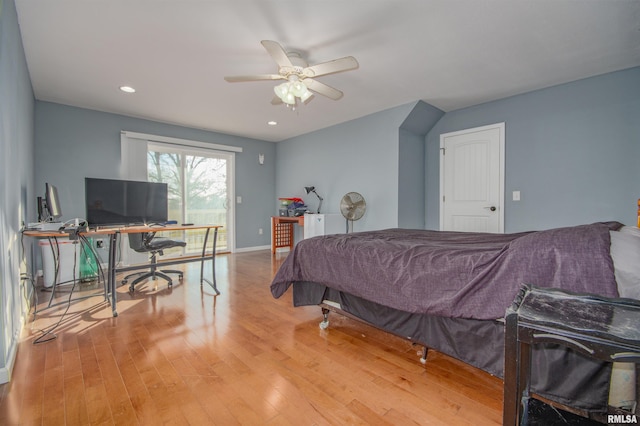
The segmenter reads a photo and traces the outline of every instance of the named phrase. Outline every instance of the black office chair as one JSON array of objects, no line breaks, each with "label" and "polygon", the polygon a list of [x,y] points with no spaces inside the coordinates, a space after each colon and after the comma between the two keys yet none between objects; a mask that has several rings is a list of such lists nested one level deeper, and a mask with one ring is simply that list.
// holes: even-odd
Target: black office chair
[{"label": "black office chair", "polygon": [[154,280],[160,277],[168,281],[168,286],[172,287],[172,280],[168,273],[178,274],[179,281],[183,279],[183,272],[179,270],[157,270],[157,255],[163,255],[163,250],[175,247],[182,247],[186,246],[186,242],[162,237],[155,237],[155,232],[149,232],[145,233],[132,233],[128,234],[130,248],[137,252],[151,254],[150,263],[150,271],[146,272],[140,272],[128,275],[122,280],[122,285],[126,284],[131,277],[138,276],[131,283],[128,290],[133,294],[136,284],[150,277]]}]

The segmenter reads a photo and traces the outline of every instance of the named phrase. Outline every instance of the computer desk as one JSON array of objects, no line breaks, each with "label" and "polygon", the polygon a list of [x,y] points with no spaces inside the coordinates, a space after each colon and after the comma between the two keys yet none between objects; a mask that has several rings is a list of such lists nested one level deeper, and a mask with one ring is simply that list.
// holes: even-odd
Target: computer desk
[{"label": "computer desk", "polygon": [[[80,300],[104,294],[105,301],[109,301],[108,294],[109,289],[107,281],[103,274],[102,278],[104,290],[102,293],[95,293],[76,298],[66,301],[53,304],[56,291],[58,285],[62,284],[67,281],[59,283],[58,280],[59,261],[60,263],[59,255],[55,247],[56,247],[60,238],[69,239],[72,235],[68,232],[53,230],[23,230],[22,235],[38,240],[47,239],[52,251],[53,260],[55,265],[53,283],[51,287],[51,294],[47,306],[39,310],[38,307],[36,288],[33,279],[32,283],[36,299],[36,303],[34,309],[34,317],[38,313],[42,311],[62,304]],[[93,232],[84,232],[80,235],[87,236],[92,236]],[[91,250],[96,258],[94,249],[89,246],[89,250]],[[74,282],[77,278],[78,282],[81,277],[74,278]]]},{"label": "computer desk", "polygon": [[[200,285],[206,282],[212,287],[216,295],[220,294],[216,284],[215,263],[216,248],[218,231],[223,226],[217,225],[166,225],[164,226],[135,226],[99,228],[82,231],[79,235],[88,237],[103,236],[109,238],[109,246],[107,276],[105,283],[105,299],[110,293],[112,313],[115,318],[117,314],[116,273],[145,269],[150,267],[149,263],[139,264],[121,267],[117,267],[117,248],[122,234],[157,232],[163,232],[206,229],[201,256],[187,256],[159,261],[157,267],[201,261],[200,274]],[[57,238],[70,235],[64,231],[50,231],[24,230],[23,235],[35,238]],[[210,259],[212,263],[212,281],[204,277],[204,261]],[[207,254],[206,249],[211,230],[213,230],[212,245],[212,252]]]}]

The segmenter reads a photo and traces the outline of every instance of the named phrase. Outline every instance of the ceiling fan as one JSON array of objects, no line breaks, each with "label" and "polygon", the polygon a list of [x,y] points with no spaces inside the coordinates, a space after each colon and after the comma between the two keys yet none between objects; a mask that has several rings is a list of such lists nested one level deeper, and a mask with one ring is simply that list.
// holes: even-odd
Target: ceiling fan
[{"label": "ceiling fan", "polygon": [[263,39],[262,44],[278,66],[278,74],[265,74],[230,76],[223,77],[228,82],[241,82],[271,80],[285,80],[285,82],[274,87],[275,96],[271,103],[275,105],[283,103],[295,107],[298,101],[305,103],[316,93],[337,101],[343,96],[343,92],[326,84],[319,82],[315,77],[357,69],[359,65],[356,59],[350,56],[310,66],[298,53],[292,52],[287,53],[278,42]]}]

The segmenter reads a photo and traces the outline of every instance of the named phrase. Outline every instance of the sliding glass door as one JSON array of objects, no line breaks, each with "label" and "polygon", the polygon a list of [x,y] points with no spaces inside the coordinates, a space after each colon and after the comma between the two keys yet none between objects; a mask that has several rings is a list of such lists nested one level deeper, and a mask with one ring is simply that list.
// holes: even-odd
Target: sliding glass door
[{"label": "sliding glass door", "polygon": [[[186,223],[223,225],[218,234],[217,251],[230,251],[233,246],[232,235],[233,237],[233,205],[230,201],[233,193],[233,153],[166,144],[160,144],[149,142],[147,154],[147,166],[148,182],[167,182],[169,190],[169,220],[176,220],[179,224]],[[193,254],[201,250],[205,232],[193,231],[183,232],[175,237],[186,238],[187,244],[185,254]]]}]

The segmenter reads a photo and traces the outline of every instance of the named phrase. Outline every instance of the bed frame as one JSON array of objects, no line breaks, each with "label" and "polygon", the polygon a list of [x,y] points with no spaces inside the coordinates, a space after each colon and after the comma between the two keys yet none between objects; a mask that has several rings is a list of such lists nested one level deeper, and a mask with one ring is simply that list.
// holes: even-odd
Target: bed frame
[{"label": "bed frame", "polygon": [[[297,282],[293,284],[294,306],[320,305],[324,319],[318,324],[323,330],[329,327],[329,313],[334,312],[411,341],[415,345],[423,346],[424,350],[418,351],[420,362],[425,365],[429,348],[438,351],[503,379],[504,359],[504,322],[500,320],[481,320],[443,317],[410,313],[383,306],[316,283]],[[531,388],[541,399],[551,401],[584,416],[589,416],[589,412],[602,413],[607,411],[607,407],[611,364],[597,361],[576,352],[569,351],[558,345],[547,345],[544,350],[534,349],[532,356],[533,363],[542,369],[536,377],[532,377]],[[558,371],[563,371],[567,368],[579,370],[584,377],[591,377],[590,386],[586,389],[583,384],[566,383],[559,395],[555,393],[558,384],[553,381],[558,375]]]},{"label": "bed frame", "polygon": [[[498,377],[503,377],[504,359],[504,322],[500,320],[495,321],[440,317],[422,314],[414,314],[394,309],[313,282],[295,282],[293,286],[294,306],[319,305],[322,310],[323,320],[319,323],[320,329],[327,329],[330,323],[329,314],[334,312],[404,338],[424,347],[419,361],[425,365],[429,349],[434,349]],[[540,373],[532,379],[532,389],[538,396],[586,416],[592,413],[605,413],[607,409],[611,364],[597,361],[556,345],[547,345],[544,350],[534,350],[532,358]],[[568,366],[579,369],[584,377],[591,376],[593,380],[586,390],[584,384],[571,387],[553,382],[553,372],[562,371]],[[640,229],[640,199],[638,199],[637,225]],[[491,348],[501,348],[497,352]]]}]

